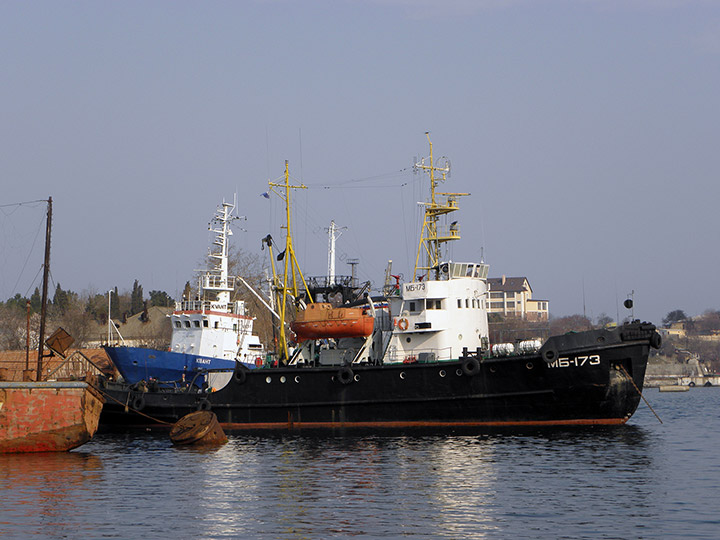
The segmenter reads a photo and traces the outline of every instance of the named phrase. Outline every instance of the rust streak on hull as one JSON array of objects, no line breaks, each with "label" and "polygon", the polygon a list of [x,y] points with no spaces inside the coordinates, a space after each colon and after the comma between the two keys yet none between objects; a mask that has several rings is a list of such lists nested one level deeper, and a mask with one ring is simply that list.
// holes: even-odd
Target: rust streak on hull
[{"label": "rust streak on hull", "polygon": [[98,392],[86,382],[25,382],[23,383],[0,383],[0,453],[66,451],[77,447],[90,440],[97,430],[104,400]]}]

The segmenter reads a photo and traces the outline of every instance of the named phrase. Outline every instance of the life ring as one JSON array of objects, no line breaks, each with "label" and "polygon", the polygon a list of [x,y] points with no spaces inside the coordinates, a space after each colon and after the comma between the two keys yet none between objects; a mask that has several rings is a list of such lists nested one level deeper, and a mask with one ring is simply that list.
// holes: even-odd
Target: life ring
[{"label": "life ring", "polygon": [[258,368],[262,366],[263,365],[263,361],[261,357],[257,357],[255,360],[255,366]]},{"label": "life ring", "polygon": [[137,411],[142,411],[144,408],[146,403],[145,402],[145,398],[141,395],[136,397],[135,397],[132,402],[132,408],[136,410]]},{"label": "life ring", "polygon": [[478,374],[480,370],[480,365],[478,360],[474,357],[470,357],[463,360],[462,365],[462,372],[469,376],[473,376]]},{"label": "life ring", "polygon": [[399,320],[397,325],[400,330],[403,331],[407,330],[409,325],[408,319],[404,318],[399,319]]},{"label": "life ring", "polygon": [[354,374],[351,368],[347,366],[343,366],[337,373],[337,378],[341,384],[346,385],[350,384],[354,379]]},{"label": "life ring", "polygon": [[208,399],[202,398],[198,403],[196,409],[198,411],[207,411],[211,410],[211,404]]}]

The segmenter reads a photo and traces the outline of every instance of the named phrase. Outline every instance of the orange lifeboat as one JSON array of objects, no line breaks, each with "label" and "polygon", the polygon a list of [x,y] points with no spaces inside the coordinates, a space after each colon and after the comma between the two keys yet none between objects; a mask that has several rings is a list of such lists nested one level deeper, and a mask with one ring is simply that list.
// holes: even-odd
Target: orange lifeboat
[{"label": "orange lifeboat", "polygon": [[295,321],[291,324],[291,328],[296,335],[299,341],[311,339],[355,337],[366,337],[372,333],[374,326],[374,318],[366,314],[362,308],[339,307],[335,308],[330,303],[314,303],[308,305],[305,310],[299,312]]}]

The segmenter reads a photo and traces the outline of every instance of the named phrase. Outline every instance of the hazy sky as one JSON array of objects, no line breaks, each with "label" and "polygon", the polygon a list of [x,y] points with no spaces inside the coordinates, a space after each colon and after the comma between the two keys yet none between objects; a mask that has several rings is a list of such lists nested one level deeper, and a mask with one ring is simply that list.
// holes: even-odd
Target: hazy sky
[{"label": "hazy sky", "polygon": [[[493,276],[528,276],[536,298],[549,299],[553,316],[583,313],[583,291],[588,316],[616,315],[618,303],[634,290],[637,317],[658,322],[669,310],[682,309],[692,315],[720,308],[718,226],[720,147],[720,2],[671,0],[441,0],[183,2],[5,1],[0,4],[0,205],[54,197],[52,276],[67,290],[104,292],[115,286],[128,290],[137,278],[145,290],[160,289],[177,296],[208,248],[207,224],[217,204],[239,192],[239,212],[249,218],[232,240],[247,251],[260,253],[260,239],[269,232],[282,243],[280,200],[261,198],[269,179],[281,178],[287,158],[293,179],[310,187],[295,196],[296,251],[308,275],[324,274],[327,264],[327,228],[331,219],[346,230],[338,241],[338,273],[350,273],[346,258],[359,258],[359,276],[381,287],[387,259],[393,259],[393,271],[411,275],[417,246],[418,202],[425,199],[427,180],[409,171],[414,157],[428,154],[425,132],[430,130],[436,154],[450,157],[453,175],[441,190],[470,192],[456,215],[463,235],[450,254],[454,260],[476,260],[483,254]],[[0,207],[0,299],[33,291],[41,263],[43,206]]]}]

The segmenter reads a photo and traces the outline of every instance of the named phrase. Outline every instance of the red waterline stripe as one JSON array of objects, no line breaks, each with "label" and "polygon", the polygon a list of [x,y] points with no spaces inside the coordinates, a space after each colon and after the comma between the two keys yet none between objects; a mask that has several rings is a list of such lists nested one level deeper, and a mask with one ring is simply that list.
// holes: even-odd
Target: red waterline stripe
[{"label": "red waterline stripe", "polygon": [[196,314],[213,315],[237,319],[246,319],[250,320],[253,318],[250,316],[240,315],[221,312],[213,311],[188,310],[186,311],[174,311],[172,315],[191,315]]}]

